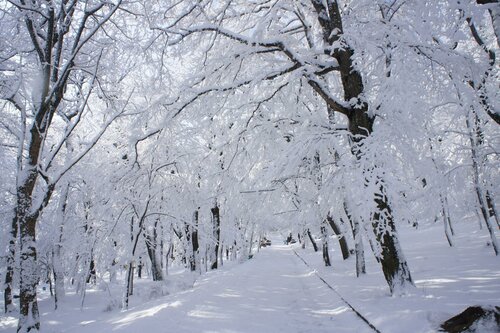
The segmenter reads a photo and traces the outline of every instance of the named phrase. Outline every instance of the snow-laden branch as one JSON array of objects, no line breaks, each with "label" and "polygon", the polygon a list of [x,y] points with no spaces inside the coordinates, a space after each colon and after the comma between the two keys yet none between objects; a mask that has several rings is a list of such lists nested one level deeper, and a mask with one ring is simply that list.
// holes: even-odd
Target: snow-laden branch
[{"label": "snow-laden branch", "polygon": [[351,107],[347,104],[339,101],[333,96],[329,92],[328,88],[319,80],[315,77],[311,75],[306,76],[308,84],[322,97],[322,98],[331,109],[335,111],[343,114],[349,117],[352,111]]},{"label": "snow-laden branch", "polygon": [[47,172],[51,166],[53,162],[63,145],[67,140],[67,139],[71,134],[80,122],[81,118],[86,107],[89,99],[93,90],[95,81],[96,79],[100,61],[100,55],[95,67],[89,90],[81,106],[75,113],[76,118],[72,123],[68,124],[65,132],[63,137],[56,148],[48,159],[47,165],[44,169],[44,172]]},{"label": "snow-laden branch", "polygon": [[37,207],[33,209],[31,215],[38,216],[41,212],[48,204],[57,184],[64,175],[68,172],[84,157],[91,151],[110,126],[115,120],[123,115],[130,99],[132,97],[133,91],[132,91],[127,100],[123,108],[119,111],[113,116],[108,119],[103,125],[101,129],[93,138],[87,146],[71,160],[67,164],[60,172],[51,178],[47,175],[39,170],[38,171],[41,176],[46,180],[47,184],[47,188],[45,192],[42,200]]},{"label": "snow-laden branch", "polygon": [[220,92],[231,91],[241,87],[255,83],[271,80],[273,80],[279,77],[290,73],[300,68],[300,64],[294,64],[294,65],[287,67],[283,69],[276,70],[261,76],[250,79],[239,81],[223,86],[219,86],[206,88],[199,91],[188,101],[183,104],[173,115],[172,118],[177,117],[183,110],[194,102],[199,98],[207,94],[214,92]]}]

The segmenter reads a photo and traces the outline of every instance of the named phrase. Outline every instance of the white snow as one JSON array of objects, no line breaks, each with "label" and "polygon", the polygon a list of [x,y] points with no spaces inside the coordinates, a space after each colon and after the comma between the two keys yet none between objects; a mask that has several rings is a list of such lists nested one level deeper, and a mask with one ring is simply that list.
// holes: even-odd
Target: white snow
[{"label": "white snow", "polygon": [[[337,243],[331,242],[332,267],[323,267],[320,251],[314,254],[310,246],[304,250],[298,244],[284,245],[280,234],[271,235],[273,245],[262,249],[250,260],[242,264],[227,262],[221,269],[199,276],[191,289],[193,275],[186,273],[170,274],[167,284],[160,286],[145,279],[137,280],[129,311],[121,311],[116,303],[122,290],[120,285],[109,285],[89,290],[82,309],[80,296],[70,292],[57,312],[52,311],[53,301],[43,291],[40,304],[42,320],[42,332],[208,332],[374,332],[343,301],[318,278],[317,273],[330,284],[381,332],[436,332],[439,324],[472,305],[500,305],[500,265],[491,248],[487,246],[488,234],[471,225],[457,225],[456,248],[449,248],[442,232],[437,232],[438,225],[419,229],[401,228],[401,239],[417,288],[400,297],[391,297],[376,261],[367,249],[367,275],[360,278],[354,276],[354,258],[342,262]],[[15,332],[16,320],[12,317],[4,316],[0,320],[0,332]],[[294,250],[315,269],[309,268],[294,254]],[[497,329],[489,327],[489,332]]]}]

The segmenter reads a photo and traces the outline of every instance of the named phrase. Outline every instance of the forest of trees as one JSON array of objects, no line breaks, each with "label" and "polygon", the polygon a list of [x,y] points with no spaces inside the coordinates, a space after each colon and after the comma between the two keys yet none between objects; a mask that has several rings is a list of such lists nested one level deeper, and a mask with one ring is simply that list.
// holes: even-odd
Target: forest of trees
[{"label": "forest of trees", "polygon": [[[118,271],[126,271],[122,308],[126,309],[134,278],[147,266],[155,282],[167,278],[169,265],[181,265],[200,273],[217,268],[227,260],[247,260],[253,245],[270,227],[313,239],[312,234],[322,239],[325,264],[329,265],[328,250],[338,238],[344,257],[355,256],[355,274],[364,275],[365,250],[376,257],[391,293],[399,296],[414,285],[398,236],[398,225],[411,224],[417,233],[420,225],[441,223],[443,241],[454,247],[454,223],[472,215],[480,223],[476,226],[491,237],[491,256],[498,255],[500,176],[500,91],[499,87],[500,5],[496,0],[172,0],[141,1],[53,0],[46,1],[0,0],[0,172],[1,266],[5,312],[19,312],[18,333],[41,329],[36,290],[40,281],[51,281],[56,309],[70,283],[83,295],[87,284],[103,277],[114,280]],[[18,292],[19,310],[13,303]]]}]

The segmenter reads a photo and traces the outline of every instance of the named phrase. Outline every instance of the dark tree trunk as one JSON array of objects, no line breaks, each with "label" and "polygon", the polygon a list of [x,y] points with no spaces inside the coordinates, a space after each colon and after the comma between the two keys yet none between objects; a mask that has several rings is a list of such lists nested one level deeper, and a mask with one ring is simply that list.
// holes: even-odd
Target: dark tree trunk
[{"label": "dark tree trunk", "polygon": [[39,279],[37,268],[37,253],[35,245],[36,235],[36,218],[27,215],[25,210],[19,218],[20,225],[21,241],[20,257],[21,261],[20,280],[20,316],[18,326],[18,332],[36,330],[40,330],[40,322],[36,291]]},{"label": "dark tree trunk", "polygon": [[[52,55],[56,23],[53,7],[48,8],[45,15],[47,30],[45,38],[46,44],[44,50],[38,53],[39,59],[42,64],[41,69],[40,92],[34,115],[34,120],[29,132],[29,139],[27,143],[27,157],[22,169],[17,189],[16,218],[19,225],[20,239],[20,312],[17,331],[24,332],[40,330],[40,323],[36,291],[39,279],[37,269],[36,230],[37,221],[42,210],[49,201],[56,183],[47,183],[47,187],[42,193],[43,201],[39,207],[33,207],[32,198],[39,173],[38,169],[40,156],[45,136],[60,102],[66,85],[67,75],[61,82],[50,99],[48,98],[51,86]],[[25,21],[28,31],[32,31],[33,20],[25,15]],[[65,73],[69,76],[70,70]],[[45,178],[46,183],[49,180]]]},{"label": "dark tree trunk", "polygon": [[191,265],[192,254],[191,237],[190,225],[186,222],[184,222],[184,237],[185,237],[182,241],[184,252],[185,262],[184,260],[185,265],[190,267]]},{"label": "dark tree trunk", "polygon": [[130,262],[128,266],[127,273],[127,277],[126,288],[123,307],[125,308],[123,309],[128,309],[129,301],[129,296],[133,296],[133,287],[134,267],[134,263]]},{"label": "dark tree trunk", "polygon": [[314,251],[315,252],[319,251],[318,250],[318,247],[312,236],[312,235],[309,229],[307,229],[307,234],[312,244]]},{"label": "dark tree trunk", "polygon": [[7,258],[6,267],[6,273],[4,283],[4,309],[5,313],[9,313],[14,311],[12,292],[14,271],[15,258],[16,248],[16,243],[18,232],[17,214],[16,211],[11,223],[10,237],[9,241]]},{"label": "dark tree trunk", "polygon": [[213,230],[213,234],[215,242],[215,243],[213,255],[216,256],[212,259],[211,268],[212,269],[217,269],[218,267],[218,256],[219,252],[220,236],[220,212],[217,202],[213,208],[211,208],[212,218]]},{"label": "dark tree trunk", "polygon": [[[145,233],[145,242],[147,250],[148,255],[151,262],[151,269],[153,281],[163,281],[163,277],[162,272],[160,261],[158,259],[158,249],[157,232],[156,230],[158,222],[156,220],[153,231],[153,236],[146,232]],[[138,272],[142,269],[142,261],[140,261]]]},{"label": "dark tree trunk", "polygon": [[344,260],[348,259],[350,254],[346,239],[334,219],[329,215],[328,215],[326,220],[332,229],[335,235],[337,236],[342,255]]},{"label": "dark tree trunk", "polygon": [[49,284],[49,290],[51,298],[53,295],[54,297],[53,286],[51,275],[51,269],[52,268],[48,267],[47,272],[46,280]]},{"label": "dark tree trunk", "polygon": [[[139,259],[137,267],[137,277],[140,279],[142,279],[142,272],[143,266],[142,257],[139,257]],[[147,251],[149,252],[149,250]],[[149,253],[147,254],[149,255]]]},{"label": "dark tree trunk", "polygon": [[[364,87],[361,74],[355,67],[352,60],[355,51],[347,44],[345,40],[341,40],[343,33],[342,17],[338,2],[334,0],[327,1],[319,0],[311,0],[318,15],[318,20],[323,30],[323,38],[326,45],[332,46],[338,42],[344,43],[342,48],[332,48],[329,52],[338,63],[339,71],[344,92],[344,101],[352,106],[346,108],[333,101],[323,92],[316,82],[309,83],[322,96],[332,109],[348,116],[348,127],[353,143],[352,149],[353,153],[358,159],[362,159],[365,138],[373,133],[374,118],[368,112],[368,105],[364,97]],[[382,179],[378,179],[379,184],[379,193],[373,193],[376,209],[372,216],[372,225],[376,238],[380,244],[381,252],[379,256],[385,278],[392,293],[413,284],[409,269],[399,244],[391,209],[385,191],[385,186]],[[366,173],[375,170],[362,170]]]},{"label": "dark tree trunk", "polygon": [[[20,313],[17,332],[26,332],[32,330],[39,330],[40,326],[40,322],[37,299],[37,287],[39,279],[37,268],[36,229],[36,225],[41,209],[36,209],[33,213],[32,200],[32,196],[38,177],[38,172],[37,167],[42,145],[43,137],[48,126],[48,120],[46,117],[50,110],[48,105],[42,103],[40,110],[36,113],[35,122],[32,126],[30,132],[31,137],[28,148],[28,160],[24,170],[25,176],[17,190],[17,194],[16,219],[19,224],[20,239]],[[44,202],[48,202],[54,188],[51,184],[45,193]],[[47,93],[45,89],[48,89],[48,77],[43,77],[46,79],[43,96]]]},{"label": "dark tree trunk", "polygon": [[199,211],[197,210],[196,210],[193,217],[194,221],[194,227],[191,234],[192,255],[190,259],[190,267],[191,271],[196,271],[197,265],[197,261],[199,249],[198,232],[199,215]]},{"label": "dark tree trunk", "polygon": [[86,283],[90,283],[95,284],[96,282],[96,272],[95,263],[92,253],[89,267],[89,273],[86,280]]},{"label": "dark tree trunk", "polygon": [[220,267],[223,267],[224,259],[223,260],[224,254],[224,245],[222,241],[220,244],[220,251],[219,255],[220,263]]},{"label": "dark tree trunk", "polygon": [[[36,224],[40,211],[30,212],[32,205],[32,195],[38,174],[37,170],[35,166],[37,162],[40,150],[41,140],[40,134],[35,124],[31,129],[32,141],[30,148],[29,170],[26,170],[27,176],[22,185],[17,189],[17,205],[16,209],[20,235],[20,313],[17,332],[24,332],[40,329],[40,322],[37,298],[37,287],[39,280],[37,265],[36,234]],[[47,199],[51,196],[48,193]]]},{"label": "dark tree trunk", "polygon": [[328,240],[328,234],[324,224],[324,221],[321,226],[322,242],[322,251],[323,259],[325,266],[329,267],[331,264],[329,255]]},{"label": "dark tree trunk", "polygon": [[[149,197],[147,201],[142,214],[139,219],[138,227],[138,231],[132,237],[132,248],[131,255],[132,259],[129,260],[126,280],[126,284],[122,307],[124,310],[128,310],[129,300],[129,296],[133,295],[133,287],[134,269],[135,263],[134,259],[136,252],[140,236],[143,232],[144,224],[148,210],[151,198]],[[134,218],[132,217],[131,225],[133,225]]]},{"label": "dark tree trunk", "polygon": [[169,259],[170,259],[172,255],[174,250],[174,247],[173,242],[168,248],[167,253],[165,255],[165,275],[168,276],[169,263]]},{"label": "dark tree trunk", "polygon": [[[147,234],[146,239],[146,243],[147,251],[149,258],[151,262],[151,270],[153,281],[162,281],[163,279],[160,263],[158,259],[157,252],[157,243],[154,238]],[[142,261],[140,259],[138,269],[138,276],[140,279],[140,273],[143,265]]]},{"label": "dark tree trunk", "polygon": [[442,195],[443,194],[440,194],[441,206],[441,213],[444,225],[445,235],[448,243],[450,247],[453,247],[453,241],[450,227],[451,225],[451,221],[446,208],[444,199]]},{"label": "dark tree trunk", "polygon": [[489,209],[490,217],[493,217],[495,220],[498,227],[499,229],[500,227],[500,222],[498,216],[498,214],[495,203],[495,200],[493,200],[491,195],[489,191],[486,191],[486,198]]},{"label": "dark tree trunk", "polygon": [[375,195],[375,201],[377,205],[377,210],[373,215],[372,223],[376,238],[381,247],[380,260],[385,278],[389,285],[391,293],[399,291],[403,289],[409,284],[413,285],[411,275],[398,240],[396,230],[391,211],[386,195],[383,193]]},{"label": "dark tree trunk", "polygon": [[[466,121],[466,125],[469,131],[469,138],[471,147],[471,155],[474,187],[478,202],[480,211],[489,232],[492,246],[496,256],[500,255],[500,250],[490,218],[489,213],[489,208],[487,202],[487,198],[481,179],[479,148],[481,137],[480,129],[478,127],[478,123],[476,120],[474,128],[469,118],[467,114]],[[477,117],[474,113],[474,116],[477,120]]]}]

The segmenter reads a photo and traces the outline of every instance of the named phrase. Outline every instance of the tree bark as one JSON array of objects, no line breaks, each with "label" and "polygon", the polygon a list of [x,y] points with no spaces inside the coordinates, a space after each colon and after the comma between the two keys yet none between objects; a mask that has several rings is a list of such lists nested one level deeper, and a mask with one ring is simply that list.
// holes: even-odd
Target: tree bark
[{"label": "tree bark", "polygon": [[218,267],[218,256],[219,252],[220,236],[220,211],[217,202],[216,202],[214,207],[210,209],[212,214],[213,234],[215,244],[213,252],[214,257],[212,259],[211,265],[211,269],[217,269]]},{"label": "tree bark", "polygon": [[[338,105],[332,105],[333,109],[346,114],[348,118],[348,127],[353,143],[353,154],[361,160],[365,138],[373,133],[374,117],[368,113],[368,105],[364,97],[364,87],[361,74],[355,67],[352,60],[355,51],[342,39],[343,31],[342,18],[338,2],[334,0],[310,0],[318,14],[318,20],[323,30],[323,37],[325,44],[332,48],[328,51],[338,63],[339,70],[344,93],[344,101],[351,106],[347,109],[340,110]],[[388,199],[385,193],[386,189],[382,179],[378,179],[379,185],[379,193],[373,193],[376,206],[376,210],[372,215],[372,226],[377,240],[381,246],[380,261],[385,278],[392,293],[398,292],[409,285],[413,286],[410,271],[399,244],[396,229]],[[334,48],[333,45],[337,42],[342,42],[343,48]],[[363,170],[364,174],[374,170]]]},{"label": "tree bark", "polygon": [[[147,250],[148,255],[151,262],[151,269],[153,281],[163,281],[162,269],[160,263],[158,259],[157,250],[158,252],[157,245],[157,238],[155,229],[152,236],[148,233],[145,234],[145,242]],[[142,262],[140,262],[139,271],[142,267]],[[156,223],[155,226],[156,229]]]},{"label": "tree bark", "polygon": [[322,251],[323,259],[325,266],[329,267],[331,264],[329,255],[328,238],[328,233],[325,226],[325,222],[323,222],[321,226],[322,244]]},{"label": "tree bark", "polygon": [[126,311],[128,309],[129,301],[129,296],[133,295],[133,287],[134,267],[134,263],[135,262],[131,261],[128,266],[126,278],[126,287],[124,301],[123,307]]},{"label": "tree bark", "polygon": [[22,204],[19,208],[20,213],[19,217],[21,238],[20,259],[20,315],[18,325],[18,332],[27,332],[40,329],[40,320],[37,299],[37,287],[39,279],[37,267],[36,234],[36,218],[28,214]]},{"label": "tree bark", "polygon": [[486,191],[486,198],[489,209],[490,217],[493,217],[495,220],[498,228],[500,229],[500,222],[498,216],[498,212],[496,208],[495,201],[492,197],[490,191]]},{"label": "tree bark", "polygon": [[470,113],[466,117],[466,125],[469,131],[469,138],[471,147],[471,154],[473,177],[474,188],[477,198],[479,206],[480,211],[488,230],[492,244],[492,246],[496,256],[498,256],[500,251],[499,247],[493,227],[490,219],[488,206],[487,201],[486,194],[481,184],[480,176],[481,176],[479,161],[478,142],[477,143],[478,132],[478,128],[473,128],[470,119],[469,121]]},{"label": "tree bark", "polygon": [[[64,173],[70,169],[77,161],[67,167],[63,173],[59,173],[53,180],[48,175],[41,172],[40,158],[47,133],[67,89],[71,74],[74,69],[74,60],[84,44],[91,40],[95,31],[107,21],[118,8],[120,1],[115,5],[110,7],[107,15],[94,16],[101,7],[97,6],[93,12],[89,10],[85,15],[74,15],[74,3],[55,6],[36,1],[27,6],[17,6],[20,21],[24,21],[26,32],[29,37],[27,48],[35,55],[30,61],[39,64],[39,73],[35,75],[37,83],[27,95],[26,104],[31,105],[33,120],[29,133],[24,133],[25,141],[20,148],[20,155],[16,187],[17,197],[15,218],[19,225],[20,257],[20,311],[17,332],[38,331],[40,327],[36,290],[39,278],[37,273],[36,226],[40,214],[51,198],[56,184]],[[33,196],[35,192],[40,195],[41,203],[33,204]],[[48,158],[47,170],[60,150],[56,149],[52,158]],[[56,135],[62,134],[61,144],[68,138],[68,132],[62,131]],[[40,174],[47,187],[37,186]],[[94,27],[87,27],[88,19],[96,23]],[[94,31],[89,34],[84,30]],[[65,115],[67,120],[72,115]],[[72,124],[77,126],[78,121]],[[74,127],[66,129],[71,131]],[[36,185],[38,190],[34,191]]]},{"label": "tree bark", "polygon": [[14,270],[15,260],[16,246],[16,242],[18,235],[18,231],[17,214],[16,211],[11,223],[10,235],[7,258],[6,263],[6,273],[4,283],[4,307],[5,313],[12,313],[15,309],[13,303],[12,289],[13,285]]},{"label": "tree bark", "polygon": [[377,205],[377,210],[373,215],[372,225],[375,232],[376,239],[381,246],[380,260],[385,278],[389,285],[391,293],[396,293],[403,292],[408,285],[414,286],[409,269],[400,247],[392,214],[386,195],[383,192],[375,195],[375,201]]},{"label": "tree bark", "polygon": [[356,276],[358,277],[362,275],[366,274],[366,268],[365,261],[364,248],[359,221],[353,218],[347,206],[346,202],[344,202],[344,211],[349,222],[351,226],[354,241],[355,245],[356,270]]},{"label": "tree bark", "polygon": [[36,232],[36,223],[39,215],[39,211],[31,212],[32,206],[32,195],[38,177],[38,173],[36,167],[41,147],[42,137],[35,123],[31,130],[31,138],[28,164],[25,170],[26,175],[17,191],[17,200],[16,217],[19,224],[20,240],[20,313],[17,332],[26,332],[40,329],[40,322],[37,299],[37,287],[39,279],[37,267]]},{"label": "tree bark", "polygon": [[191,232],[191,238],[192,254],[189,260],[190,264],[190,270],[192,271],[196,271],[197,265],[197,261],[199,249],[198,233],[199,213],[199,209],[194,212],[193,218],[194,226]]},{"label": "tree bark", "polygon": [[94,258],[92,252],[91,254],[88,273],[86,283],[96,284],[96,271]]},{"label": "tree bark", "polygon": [[314,251],[315,252],[319,251],[318,250],[318,247],[312,236],[312,235],[309,229],[307,229],[307,234],[312,244]]},{"label": "tree bark", "polygon": [[[127,273],[126,280],[126,285],[123,300],[122,306],[123,310],[128,310],[129,300],[129,296],[133,295],[133,281],[135,260],[134,260],[140,236],[143,232],[144,225],[149,206],[152,197],[148,197],[143,211],[141,216],[139,217],[138,230],[134,236],[132,233],[132,244],[131,259],[129,260]],[[131,225],[133,226],[133,222],[134,218],[132,217]]]},{"label": "tree bark", "polygon": [[441,211],[444,227],[445,233],[448,243],[450,247],[453,247],[453,243],[451,229],[451,223],[450,218],[448,214],[448,212],[445,206],[445,201],[442,194],[440,194],[441,207],[442,213]]},{"label": "tree bark", "polygon": [[64,273],[61,260],[62,243],[63,239],[64,225],[66,219],[67,199],[68,201],[69,189],[70,185],[67,181],[62,187],[63,189],[60,198],[60,222],[59,226],[57,243],[53,246],[52,253],[52,264],[54,279],[55,293],[54,291],[55,311],[58,307],[58,302],[64,298],[65,296]]},{"label": "tree bark", "polygon": [[137,276],[140,280],[142,277],[142,272],[144,265],[142,259],[142,257],[139,257],[138,259],[137,272]]},{"label": "tree bark", "polygon": [[344,260],[348,259],[350,255],[349,250],[346,239],[335,221],[334,220],[329,214],[326,219],[326,220],[330,226],[337,237],[343,258]]},{"label": "tree bark", "polygon": [[169,265],[169,259],[172,254],[174,250],[174,245],[172,242],[170,246],[169,246],[167,251],[165,255],[165,275],[168,276],[169,272],[168,273]]}]

